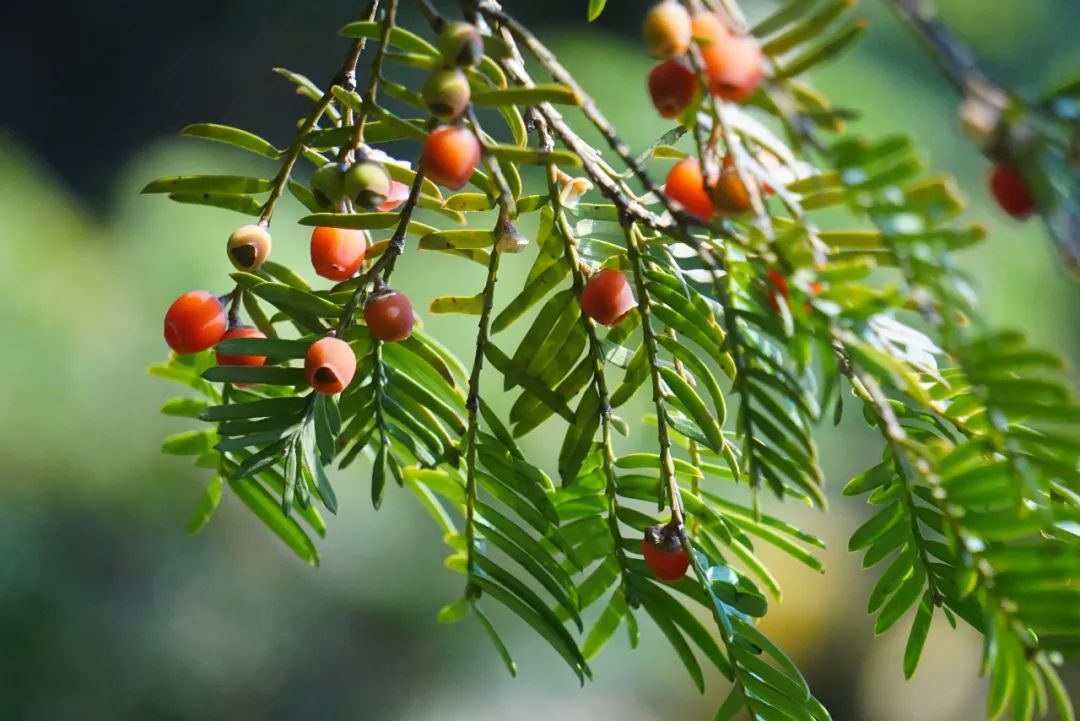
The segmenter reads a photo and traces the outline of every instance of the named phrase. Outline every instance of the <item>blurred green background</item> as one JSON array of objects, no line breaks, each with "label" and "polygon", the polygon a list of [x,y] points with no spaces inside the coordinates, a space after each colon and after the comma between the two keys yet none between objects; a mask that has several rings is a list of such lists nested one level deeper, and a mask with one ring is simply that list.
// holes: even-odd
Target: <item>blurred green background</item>
[{"label": "blurred green background", "polygon": [[[188,425],[159,416],[156,408],[177,389],[145,375],[145,367],[165,356],[159,321],[169,301],[191,287],[226,291],[224,241],[239,217],[136,194],[153,177],[184,172],[274,172],[229,149],[172,137],[187,122],[218,121],[250,128],[282,146],[304,105],[269,68],[280,64],[324,82],[338,64],[346,42],[334,35],[360,3],[191,2],[178,6],[120,0],[92,4],[72,0],[19,5],[0,31],[0,239],[0,459],[0,719],[290,719],[642,721],[710,718],[725,689],[718,679],[698,697],[674,655],[650,625],[637,653],[619,636],[593,664],[597,681],[581,691],[556,655],[516,620],[496,614],[521,670],[513,681],[472,622],[438,628],[434,612],[460,592],[460,578],[443,568],[440,534],[410,496],[392,487],[380,513],[371,511],[363,464],[336,478],[342,509],[321,547],[322,569],[303,566],[228,493],[217,516],[198,537],[185,536],[184,523],[208,476],[180,459],[159,455],[160,438]],[[984,189],[986,163],[954,129],[955,98],[926,56],[877,0],[864,0],[861,10],[874,24],[859,49],[814,77],[835,103],[860,109],[866,134],[902,130],[920,137],[933,167],[954,173],[971,201],[969,216],[990,223],[990,240],[961,259],[978,283],[986,312],[997,324],[1022,327],[1038,341],[1080,362],[1079,289],[1064,278],[1037,222],[1019,225],[995,210]],[[837,721],[957,721],[982,718],[983,683],[977,676],[980,640],[970,631],[935,627],[915,680],[904,683],[901,668],[906,623],[877,640],[863,610],[873,578],[844,547],[865,509],[837,497],[830,515],[783,510],[829,541],[825,578],[774,558],[786,596],[765,621],[771,634],[794,655]],[[595,29],[584,26],[585,0],[506,2],[558,50],[634,147],[642,148],[665,129],[648,104],[644,81],[651,64],[636,42],[636,25],[647,3],[613,0]],[[1033,91],[1080,65],[1080,6],[1073,0],[941,0],[943,15],[975,45],[1000,80]],[[422,307],[435,294],[475,292],[478,272],[453,259],[411,253],[399,264],[398,283]],[[872,436],[847,421],[840,429],[822,428],[822,455],[832,493],[876,456]],[[304,269],[307,234],[293,223],[300,210],[285,204],[274,223],[275,256]],[[470,349],[473,320],[428,316],[426,326],[462,356]],[[544,427],[525,440],[534,458],[553,458],[560,438],[555,427]],[[507,260],[501,303],[532,260],[526,254]],[[770,5],[746,2],[750,17],[760,17]],[[648,444],[646,428],[626,443]]]}]

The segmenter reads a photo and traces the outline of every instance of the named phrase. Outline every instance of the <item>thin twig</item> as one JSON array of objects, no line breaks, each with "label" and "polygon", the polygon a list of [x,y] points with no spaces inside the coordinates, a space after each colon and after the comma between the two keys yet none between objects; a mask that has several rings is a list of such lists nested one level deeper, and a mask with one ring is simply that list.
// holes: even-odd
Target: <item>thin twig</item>
[{"label": "thin twig", "polygon": [[[970,566],[975,572],[980,584],[997,613],[1001,614],[1013,630],[1020,644],[1033,653],[1039,649],[1038,642],[1016,616],[1015,604],[1001,595],[996,586],[995,571],[982,552],[981,541],[974,546],[965,540],[972,536],[963,525],[963,518],[957,514],[957,509],[941,491],[940,481],[925,458],[910,459],[906,436],[887,397],[876,380],[857,367],[852,366],[848,377],[857,396],[863,401],[874,416],[900,470],[905,487],[907,512],[912,515],[912,534],[921,539],[917,519],[914,515],[914,490],[916,477],[922,477],[931,488],[930,499],[942,516],[949,529],[947,536],[960,545],[959,552],[970,555]],[[939,602],[945,597],[932,580],[932,574],[928,572],[928,582]],[[925,564],[931,563],[928,554],[920,547],[921,560]]]},{"label": "thin twig", "polygon": [[[508,183],[497,160],[490,152],[491,146],[486,135],[483,131],[474,108],[471,103],[467,106],[466,115],[472,127],[473,133],[482,150],[482,159],[498,191],[498,195],[495,199],[501,209],[503,220],[517,216],[517,211],[513,196],[509,189]],[[500,229],[496,227],[496,236]]]},{"label": "thin twig", "polygon": [[[580,100],[580,110],[603,136],[611,148],[648,193],[653,194],[687,236],[687,226],[703,224],[674,205],[664,191],[648,174],[629,148],[619,137],[610,121],[598,110],[594,101],[580,86],[566,68],[562,66],[556,57],[535,35],[513,18],[487,2],[478,4],[480,12],[504,27],[529,50],[556,81],[569,87]],[[646,221],[647,225],[661,232],[670,233],[672,229],[668,223],[660,228]],[[560,132],[560,138],[567,142]]]},{"label": "thin twig", "polygon": [[356,122],[355,128],[349,143],[341,148],[339,159],[346,160],[362,145],[366,124],[372,108],[376,106],[378,86],[381,80],[382,65],[389,46],[389,39],[395,23],[398,0],[388,0],[382,21],[379,45],[370,69],[371,75],[368,86],[362,101],[359,117]]},{"label": "thin twig", "polygon": [[418,168],[408,197],[401,209],[397,227],[384,252],[375,263],[361,275],[354,293],[344,307],[337,326],[337,336],[341,336],[347,328],[360,302],[366,294],[367,287],[379,273],[383,273],[383,280],[387,282],[393,271],[397,257],[404,251],[404,242],[412,214],[417,205],[424,178],[423,170]]},{"label": "thin twig", "polygon": [[[282,196],[298,159],[306,147],[305,141],[308,135],[333,101],[333,89],[335,85],[351,82],[355,87],[355,78],[356,66],[366,43],[365,38],[358,38],[350,46],[340,70],[301,123],[293,140],[286,152],[282,165],[271,186],[270,193],[261,210],[258,223],[265,227],[269,227],[277,203]],[[377,5],[378,0],[371,0],[367,12],[371,13]]]},{"label": "thin twig", "polygon": [[[604,371],[605,357],[594,322],[588,317],[581,313],[580,321],[587,334],[592,370],[593,384],[598,396],[601,416],[602,465],[605,477],[605,497],[608,505],[607,520],[621,574],[624,580],[624,594],[631,592],[625,581],[630,572],[626,554],[620,541],[622,537],[619,527],[617,486],[614,466],[615,458],[611,425],[611,402]],[[551,206],[564,242],[564,258],[570,270],[574,296],[579,298],[585,286],[585,280],[576,243],[560,199],[560,190],[556,177],[556,165],[547,164],[547,181]],[[533,111],[533,118],[540,141],[540,149],[546,152],[553,148],[554,142],[546,120],[539,112]]]},{"label": "thin twig", "polygon": [[888,4],[907,26],[926,46],[960,93],[965,95],[976,85],[986,86],[990,83],[978,66],[973,52],[969,46],[954,34],[949,27],[938,18],[936,8],[931,0],[887,0]]},{"label": "thin twig", "polygon": [[477,453],[476,440],[479,428],[480,379],[490,326],[490,319],[494,303],[494,292],[501,253],[493,246],[490,256],[487,275],[483,292],[483,300],[476,341],[472,370],[470,374],[466,404],[468,416],[468,425],[463,443],[466,455],[466,526],[467,562],[470,579],[474,571],[475,537],[475,508],[477,501],[476,457]]},{"label": "thin twig", "polygon": [[229,297],[228,327],[233,328],[239,324],[239,320],[240,308],[244,293],[244,288],[239,284],[237,284]]},{"label": "thin twig", "polygon": [[652,326],[651,309],[651,299],[646,285],[644,261],[639,247],[642,240],[639,231],[629,219],[624,219],[624,227],[630,261],[638,298],[638,310],[641,320],[642,332],[650,369],[653,398],[657,414],[657,431],[662,481],[666,483],[667,495],[672,517],[671,522],[677,529],[682,527],[684,519],[681,497],[677,483],[666,414],[665,394],[663,390],[655,331]]},{"label": "thin twig", "polygon": [[439,33],[445,22],[444,18],[428,0],[415,0],[415,4],[420,12],[428,21],[435,33]]}]

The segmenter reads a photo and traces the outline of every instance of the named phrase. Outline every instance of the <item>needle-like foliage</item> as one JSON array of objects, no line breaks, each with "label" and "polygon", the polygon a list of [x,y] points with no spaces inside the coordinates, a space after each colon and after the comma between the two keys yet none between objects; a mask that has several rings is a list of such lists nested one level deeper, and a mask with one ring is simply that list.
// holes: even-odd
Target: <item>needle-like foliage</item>
[{"label": "needle-like foliage", "polygon": [[[211,423],[165,440],[165,452],[191,455],[214,475],[188,526],[194,532],[210,519],[227,485],[300,559],[318,564],[315,537],[328,532],[320,510],[339,511],[328,469],[337,465],[339,483],[367,482],[376,508],[397,485],[412,492],[439,525],[450,553],[445,565],[464,578],[463,594],[438,612],[442,622],[474,616],[513,674],[517,666],[484,609],[503,605],[543,637],[583,683],[592,674],[587,663],[622,628],[637,645],[640,618],[650,617],[701,690],[712,668],[731,684],[717,718],[818,721],[830,718],[788,656],[756,627],[782,588],[758,554],[766,544],[821,573],[820,539],[759,507],[764,494],[826,509],[814,426],[856,412],[881,436],[881,461],[846,484],[845,495],[866,497],[872,513],[848,544],[881,570],[866,605],[880,634],[910,615],[903,672],[914,674],[934,616],[970,625],[985,636],[984,669],[991,677],[987,712],[1023,721],[1054,706],[1063,719],[1073,715],[1056,667],[1080,652],[1080,408],[1055,356],[1030,346],[1021,334],[987,328],[954,253],[982,239],[983,228],[956,222],[963,203],[949,178],[924,174],[922,158],[909,137],[863,138],[846,130],[849,111],[834,108],[802,79],[808,70],[841,54],[864,30],[847,0],[790,0],[750,30],[766,54],[767,80],[742,106],[699,92],[670,133],[636,156],[555,56],[493,0],[461,3],[464,16],[483,31],[485,56],[467,72],[473,106],[463,119],[482,147],[483,162],[465,190],[446,196],[416,165],[380,154],[394,180],[409,187],[408,200],[391,211],[322,206],[298,168],[350,161],[394,141],[423,143],[433,125],[418,92],[395,79],[397,66],[434,69],[444,62],[432,41],[398,23],[398,0],[370,0],[361,19],[341,29],[353,41],[340,71],[325,89],[300,74],[278,69],[314,105],[285,149],[236,127],[191,125],[182,134],[229,144],[265,158],[268,177],[186,176],[155,180],[144,191],[251,215],[267,227],[286,191],[311,211],[299,224],[383,232],[356,278],[315,288],[299,273],[270,261],[253,273],[235,272],[227,304],[233,323],[243,314],[268,337],[224,340],[217,350],[268,358],[264,366],[218,366],[210,352],[173,357],[150,372],[189,387],[194,394],[167,401],[162,412]],[[380,342],[357,312],[417,251],[483,267],[485,280],[472,296],[435,296],[427,311],[476,316],[475,355],[465,364],[420,328],[403,342]],[[727,160],[751,200],[747,213],[704,222],[690,216],[654,180],[658,166],[691,154],[711,173]],[[300,363],[312,342],[329,333],[347,341],[358,361],[354,381],[337,397],[309,390]],[[608,329],[582,311],[581,292],[599,269],[619,269],[629,281],[638,306]],[[1062,186],[1050,135],[1026,167],[1054,177],[1038,195],[1057,237],[1068,239],[1077,184]],[[673,584],[660,583],[642,557],[641,533],[658,524],[672,530],[690,554],[691,573]],[[557,459],[529,459],[516,440],[542,427],[561,433]],[[507,263],[528,269],[524,283],[496,308],[495,288]],[[656,431],[647,448],[621,449],[614,438],[639,421]],[[1050,115],[1077,101],[1077,84],[1061,88],[1033,110]],[[627,401],[647,392],[653,404],[644,419],[619,416]],[[737,29],[746,26],[733,1],[704,2]],[[611,147],[593,148],[575,130],[581,116]],[[515,223],[524,215],[538,219],[525,254]],[[820,213],[840,209],[850,227],[819,228]],[[434,37],[448,20],[421,0]],[[494,412],[492,400],[505,392],[514,396],[508,414]],[[370,70],[367,89],[356,88],[359,62]],[[923,16],[907,16],[922,30],[936,27]],[[591,0],[587,13],[595,19],[606,3]],[[700,53],[692,46],[689,61],[701,73]],[[520,325],[516,344],[500,334]]]}]

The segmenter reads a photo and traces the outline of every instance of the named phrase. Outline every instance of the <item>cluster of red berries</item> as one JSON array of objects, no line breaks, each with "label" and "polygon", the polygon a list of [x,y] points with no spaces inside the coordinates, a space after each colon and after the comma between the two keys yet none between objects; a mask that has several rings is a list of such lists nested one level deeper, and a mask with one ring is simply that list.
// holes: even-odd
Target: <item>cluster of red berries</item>
[{"label": "cluster of red berries", "polygon": [[[164,321],[164,334],[167,344],[177,353],[186,354],[204,351],[225,340],[248,338],[266,338],[265,334],[253,327],[242,325],[230,327],[225,305],[220,298],[206,291],[199,290],[186,293],[175,300],[166,313]],[[331,335],[318,340],[310,346],[305,357],[305,374],[308,382],[318,393],[331,394],[342,392],[352,380],[356,367],[356,357],[347,342]],[[403,293],[391,290],[383,290],[372,295],[363,309],[365,321],[372,336],[384,342],[402,341],[410,336],[415,320],[411,303]],[[265,356],[233,355],[216,351],[216,362],[223,366],[263,366],[267,360]]]},{"label": "cluster of red berries", "polygon": [[764,58],[758,44],[753,37],[733,34],[724,21],[715,13],[704,12],[692,17],[682,4],[674,0],[664,0],[652,8],[644,21],[643,34],[649,53],[663,61],[651,71],[648,83],[650,94],[660,114],[666,118],[675,118],[691,105],[698,90],[697,76],[685,59],[693,43],[698,44],[701,66],[710,94],[731,101],[740,101],[752,96],[765,74]]},{"label": "cluster of red berries", "polygon": [[[458,123],[468,107],[471,95],[466,70],[478,64],[483,54],[483,39],[476,27],[466,22],[447,23],[440,32],[439,47],[444,63],[431,74],[423,88],[422,97],[432,116],[449,123],[432,131],[425,142],[419,165],[428,179],[456,190],[469,180],[481,160],[481,146],[474,132]],[[407,200],[410,187],[393,179],[385,164],[362,152],[351,162],[328,162],[315,170],[310,183],[315,201],[325,209],[345,212],[351,209],[390,212]],[[167,343],[178,354],[202,352],[229,338],[266,338],[259,330],[248,326],[231,326],[223,300],[206,291],[192,291],[179,297],[165,315],[164,332]],[[361,268],[371,239],[367,231],[317,226],[311,236],[309,257],[317,275],[336,282],[350,280]],[[305,357],[305,374],[310,385],[321,394],[339,393],[350,384],[356,369],[356,356],[345,341],[331,335],[312,343]],[[408,339],[415,320],[412,306],[405,294],[380,287],[370,296],[362,311],[370,333],[383,343]],[[228,258],[239,271],[256,272],[269,257],[272,239],[264,224],[244,225],[230,236],[227,246]],[[267,358],[216,353],[218,365],[262,366]]]},{"label": "cluster of red berries", "polygon": [[[757,41],[751,36],[736,35],[716,13],[704,12],[692,17],[682,4],[673,0],[664,0],[652,8],[645,20],[643,34],[649,53],[664,60],[650,72],[647,86],[658,113],[665,118],[678,117],[694,104],[700,88],[698,76],[687,61],[687,55],[696,44],[701,69],[709,94],[730,101],[741,101],[751,96],[765,76],[765,60]],[[691,215],[705,221],[717,215],[732,216],[746,212],[751,206],[750,195],[728,156],[716,177],[706,179],[697,160],[689,157],[678,163],[670,170],[664,190]]]},{"label": "cluster of red berries", "polygon": [[[313,191],[319,203],[329,207],[361,207],[366,209],[391,210],[401,204],[408,193],[407,186],[392,180],[384,164],[362,157],[355,164],[328,163],[316,170],[312,180]],[[168,308],[164,323],[165,340],[175,352],[183,354],[205,351],[224,340],[239,338],[266,338],[262,332],[249,326],[237,325],[230,327],[225,305],[218,297],[206,291],[192,291],[181,296]],[[310,258],[315,272],[322,277],[339,282],[353,277],[362,265],[370,241],[366,231],[317,226],[311,235]],[[351,382],[356,366],[355,356],[345,341],[329,336],[313,343],[305,359],[305,370],[308,382],[317,392],[329,394],[340,392]],[[386,343],[403,340],[411,334],[414,318],[411,305],[406,296],[397,291],[382,289],[372,295],[364,307],[365,322],[374,337]],[[270,256],[271,235],[263,224],[253,224],[240,227],[227,239],[227,254],[233,265],[243,272],[256,272]],[[233,355],[218,352],[215,357],[219,365],[263,366],[266,357]]]}]

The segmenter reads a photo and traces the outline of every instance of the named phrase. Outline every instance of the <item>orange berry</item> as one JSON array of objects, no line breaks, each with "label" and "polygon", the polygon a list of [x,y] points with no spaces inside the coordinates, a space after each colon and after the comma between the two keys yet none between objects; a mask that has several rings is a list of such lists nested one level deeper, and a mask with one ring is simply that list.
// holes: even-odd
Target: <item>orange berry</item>
[{"label": "orange berry", "polygon": [[407,184],[392,180],[389,192],[384,202],[377,207],[378,211],[387,212],[394,210],[407,200],[410,194],[411,188]]},{"label": "orange berry", "polygon": [[420,161],[420,165],[426,175],[434,182],[454,190],[461,188],[469,179],[481,161],[481,145],[471,130],[460,126],[443,126],[432,131],[425,142]]},{"label": "orange berry", "polygon": [[415,319],[413,308],[407,296],[397,291],[389,291],[375,295],[368,300],[364,308],[364,319],[370,331],[375,338],[384,342],[394,342],[404,340],[411,335]]},{"label": "orange berry", "polygon": [[181,354],[195,353],[208,349],[217,343],[227,331],[228,321],[224,306],[216,296],[206,291],[192,291],[182,295],[174,301],[167,311],[164,321],[164,337],[172,350]]},{"label": "orange berry", "polygon": [[304,372],[308,382],[316,392],[328,395],[341,392],[352,382],[356,369],[356,357],[348,343],[335,337],[324,337],[311,345],[305,356]]},{"label": "orange berry", "polygon": [[311,262],[317,274],[330,280],[341,281],[351,278],[359,269],[363,262],[368,244],[368,235],[366,231],[328,227],[316,227],[312,233],[310,247]]},{"label": "orange berry", "polygon": [[[266,356],[236,355],[223,354],[219,349],[216,353],[217,365],[262,366],[266,363]],[[219,342],[236,338],[252,338],[265,339],[266,335],[254,327],[246,326],[237,326],[227,332]]]},{"label": "orange berry", "polygon": [[648,76],[648,89],[654,105],[661,116],[665,118],[673,118],[682,114],[693,100],[697,85],[697,78],[693,71],[684,63],[678,60],[668,60],[654,67]]},{"label": "orange berry", "polygon": [[666,180],[665,191],[669,197],[677,202],[690,214],[704,221],[710,220],[714,213],[713,203],[706,191],[705,184],[699,162],[693,158],[687,158],[674,165],[670,170]]},{"label": "orange berry", "polygon": [[227,254],[234,267],[241,271],[251,272],[261,267],[270,254],[271,248],[271,236],[264,226],[250,223],[239,228],[230,235],[227,244]]},{"label": "orange berry", "polygon": [[690,560],[678,537],[673,534],[665,534],[662,525],[646,529],[641,544],[642,552],[646,563],[657,579],[669,583],[676,582],[684,577],[690,565]]},{"label": "orange berry", "polygon": [[687,10],[679,3],[672,0],[663,0],[652,8],[646,16],[643,26],[643,38],[649,53],[658,58],[667,59],[687,52],[691,39],[691,19]]},{"label": "orange berry", "polygon": [[1037,209],[1036,201],[1029,192],[1026,182],[1018,170],[1010,164],[1003,162],[998,162],[992,169],[989,176],[989,182],[991,191],[1001,208],[1016,219],[1025,219],[1032,215]]},{"label": "orange berry", "polygon": [[709,90],[714,95],[730,101],[740,101],[752,96],[765,75],[764,57],[756,40],[751,37],[730,37],[712,43],[702,48],[702,57],[706,76],[709,82]]},{"label": "orange berry", "polygon": [[731,33],[725,22],[716,13],[706,12],[694,16],[691,21],[691,35],[693,40],[704,46],[731,38]]},{"label": "orange berry", "polygon": [[728,216],[735,216],[749,211],[752,207],[750,194],[746,186],[739,177],[733,161],[730,155],[725,157],[721,171],[715,184],[708,190],[717,213]]},{"label": "orange berry", "polygon": [[623,273],[612,269],[605,269],[591,277],[582,291],[580,298],[580,306],[585,315],[604,326],[611,327],[617,324],[631,312],[637,305],[629,283]]}]

